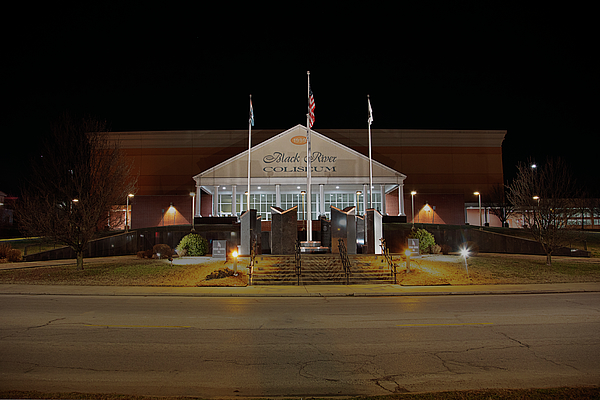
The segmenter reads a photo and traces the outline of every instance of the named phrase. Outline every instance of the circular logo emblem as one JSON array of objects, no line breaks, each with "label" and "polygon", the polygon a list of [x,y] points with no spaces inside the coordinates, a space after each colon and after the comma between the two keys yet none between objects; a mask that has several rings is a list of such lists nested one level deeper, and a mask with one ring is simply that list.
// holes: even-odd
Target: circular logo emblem
[{"label": "circular logo emblem", "polygon": [[295,136],[291,138],[291,143],[292,143],[296,145],[303,145],[307,143],[307,139],[306,136]]}]

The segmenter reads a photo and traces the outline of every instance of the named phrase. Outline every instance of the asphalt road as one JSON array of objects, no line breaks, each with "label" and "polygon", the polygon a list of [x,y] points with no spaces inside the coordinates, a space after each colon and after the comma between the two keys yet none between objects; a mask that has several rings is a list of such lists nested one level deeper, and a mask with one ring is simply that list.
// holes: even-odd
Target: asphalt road
[{"label": "asphalt road", "polygon": [[102,392],[154,395],[180,395],[214,397],[243,396],[305,396],[387,394],[394,392],[477,389],[482,388],[552,387],[566,385],[600,385],[600,293],[569,293],[564,294],[440,296],[421,297],[229,298],[3,295],[0,299],[0,384],[1,389],[57,391]]}]

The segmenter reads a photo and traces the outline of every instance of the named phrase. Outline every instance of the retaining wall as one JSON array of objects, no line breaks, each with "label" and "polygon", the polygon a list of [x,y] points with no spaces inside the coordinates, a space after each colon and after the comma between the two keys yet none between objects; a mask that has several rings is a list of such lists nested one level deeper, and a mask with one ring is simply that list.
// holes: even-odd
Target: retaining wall
[{"label": "retaining wall", "polygon": [[[468,242],[480,252],[541,255],[545,255],[542,246],[536,241],[498,233],[476,227],[451,225],[421,224],[415,224],[415,228],[423,228],[430,232],[434,235],[436,243],[440,245],[445,244],[449,246],[452,252],[457,252]],[[150,249],[156,244],[166,244],[174,249],[182,238],[190,232],[190,225],[182,225],[139,229],[95,240],[89,243],[83,256],[87,258],[125,255],[129,255]],[[209,224],[196,225],[195,232],[206,238],[211,246],[213,240],[227,240],[230,249],[240,244],[240,225],[236,223],[229,223],[221,224],[213,223]],[[383,222],[383,235],[386,240],[386,244],[392,253],[400,253],[404,251],[413,225],[409,223]],[[24,256],[24,261],[37,261],[75,258],[75,254],[69,247],[65,247]],[[553,255],[562,256],[590,257],[590,251],[568,248],[564,247],[557,250]],[[268,232],[262,232],[263,253],[270,253]]]}]

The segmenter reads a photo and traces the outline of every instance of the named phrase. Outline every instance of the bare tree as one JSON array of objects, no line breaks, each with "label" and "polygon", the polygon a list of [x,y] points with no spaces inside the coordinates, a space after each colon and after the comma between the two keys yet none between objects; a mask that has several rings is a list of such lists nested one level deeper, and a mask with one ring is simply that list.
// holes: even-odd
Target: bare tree
[{"label": "bare tree", "polygon": [[71,247],[76,252],[78,269],[83,269],[83,252],[87,244],[108,221],[111,209],[114,205],[121,204],[134,187],[135,183],[130,176],[131,165],[127,162],[117,143],[109,141],[107,134],[107,123],[88,117],[76,121],[66,114],[59,122],[52,126],[51,133],[44,144],[43,153],[39,159],[33,161],[33,173],[23,191],[21,204],[18,210],[20,228],[29,235],[42,236]]},{"label": "bare tree", "polygon": [[505,226],[509,218],[515,212],[514,207],[507,199],[507,187],[502,184],[496,184],[491,187],[490,191],[491,192],[484,197],[484,201],[489,208],[489,212],[500,220],[503,227]]},{"label": "bare tree", "polygon": [[579,211],[577,204],[579,193],[573,177],[563,159],[549,159],[542,167],[533,168],[526,164],[517,165],[517,176],[509,187],[508,199],[523,216],[526,228],[542,246],[547,256],[547,265],[551,265],[551,256],[556,249],[567,244],[572,238],[572,226],[569,222]]}]

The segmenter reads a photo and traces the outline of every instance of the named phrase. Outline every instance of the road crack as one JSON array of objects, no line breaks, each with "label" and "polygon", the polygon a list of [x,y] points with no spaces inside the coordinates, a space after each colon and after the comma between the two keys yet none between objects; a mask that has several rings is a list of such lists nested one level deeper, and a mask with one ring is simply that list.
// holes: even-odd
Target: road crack
[{"label": "road crack", "polygon": [[410,391],[405,388],[400,386],[396,379],[399,375],[389,375],[384,377],[374,378],[370,380],[381,388],[391,393],[407,393]]},{"label": "road crack", "polygon": [[539,359],[550,363],[557,366],[565,366],[571,368],[576,371],[580,371],[575,367],[565,363],[561,363],[548,358],[541,355],[536,352],[532,347],[532,346],[515,338],[514,338],[503,332],[496,332],[503,336],[509,340],[519,344],[519,346],[528,349],[535,357]]},{"label": "road crack", "polygon": [[16,336],[21,335],[25,332],[32,330],[41,328],[46,327],[57,321],[65,320],[67,318],[56,318],[40,325],[26,327],[13,332],[13,333],[8,334],[0,337],[0,340],[8,339]]},{"label": "road crack", "polygon": [[470,367],[485,371],[506,370],[506,368],[492,365],[482,365],[472,361],[448,360],[441,355],[459,355],[473,351],[484,350],[502,350],[507,347],[492,347],[482,346],[478,347],[468,348],[463,350],[451,351],[441,351],[430,353],[430,354],[438,359],[441,363],[443,368],[448,372],[454,374],[464,373],[456,370],[460,367]]},{"label": "road crack", "polygon": [[42,328],[50,325],[55,322],[67,319],[65,318],[58,318],[51,320],[44,324],[37,326],[29,327],[25,330],[27,331],[28,330]]}]

